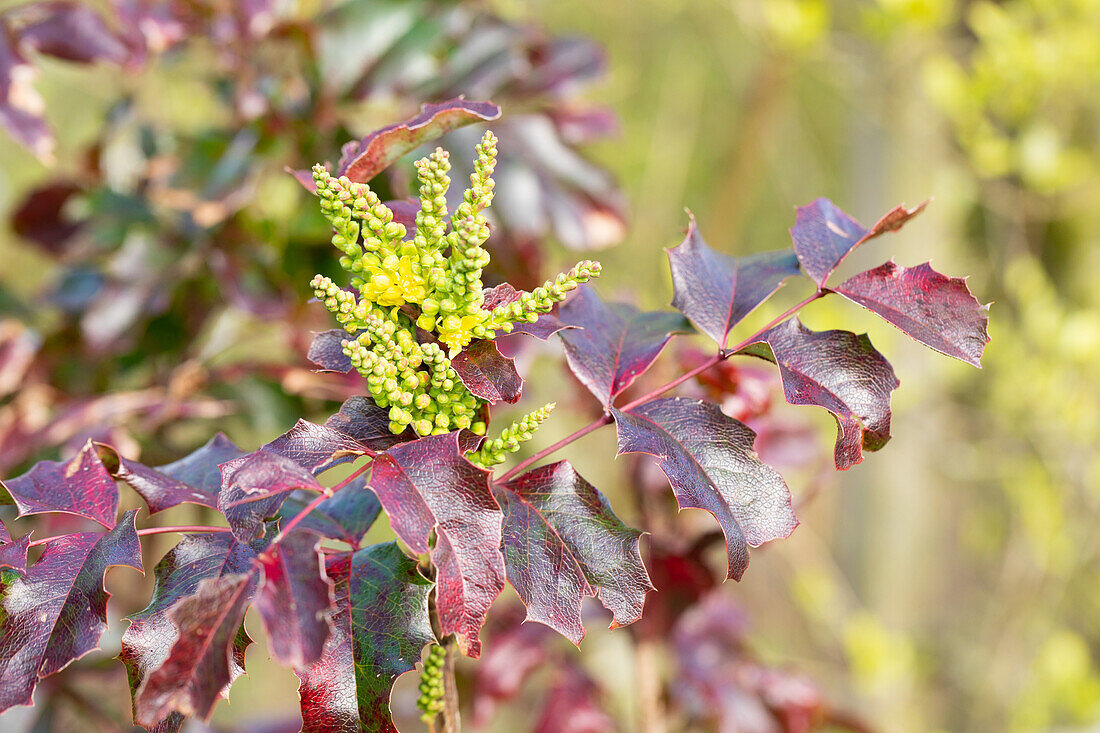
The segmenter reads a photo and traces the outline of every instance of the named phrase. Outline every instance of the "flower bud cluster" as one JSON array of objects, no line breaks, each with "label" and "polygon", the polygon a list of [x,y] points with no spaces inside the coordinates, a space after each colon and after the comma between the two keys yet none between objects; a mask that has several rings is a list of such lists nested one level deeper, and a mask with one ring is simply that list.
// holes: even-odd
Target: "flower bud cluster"
[{"label": "flower bud cluster", "polygon": [[424,663],[419,690],[420,694],[417,701],[418,708],[422,711],[421,719],[425,722],[431,722],[444,708],[444,688],[443,669],[446,653],[445,648],[437,644],[433,644],[429,650],[428,656]]},{"label": "flower bud cluster", "polygon": [[580,284],[599,274],[599,263],[585,261],[511,303],[489,310],[484,307],[483,270],[491,258],[484,246],[491,232],[485,212],[493,200],[497,138],[488,131],[479,143],[470,185],[450,219],[445,198],[450,184],[448,153],[439,149],[417,162],[420,207],[416,215],[416,230],[410,234],[367,185],[331,176],[323,166],[314,166],[313,175],[323,214],[333,226],[332,244],[341,251],[340,264],[351,276],[351,291],[318,274],[311,283],[315,294],[354,338],[344,342],[344,351],[367,380],[369,391],[379,405],[390,409],[390,429],[400,433],[411,425],[418,434],[425,435],[465,428],[484,434],[485,424],[476,419],[482,403],[464,387],[449,361],[474,338],[491,339],[499,332],[511,331],[514,323],[533,322]]},{"label": "flower bud cluster", "polygon": [[504,429],[499,438],[486,440],[478,450],[467,453],[466,457],[471,462],[483,468],[489,468],[504,462],[507,453],[513,453],[518,451],[522,443],[532,439],[540,424],[547,419],[556,406],[556,402],[548,404],[524,416]]}]

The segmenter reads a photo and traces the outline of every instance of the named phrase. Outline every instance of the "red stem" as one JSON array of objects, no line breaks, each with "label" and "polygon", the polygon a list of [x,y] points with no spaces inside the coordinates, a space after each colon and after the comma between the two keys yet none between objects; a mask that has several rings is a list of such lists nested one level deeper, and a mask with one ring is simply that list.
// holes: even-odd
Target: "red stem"
[{"label": "red stem", "polygon": [[330,489],[326,489],[307,505],[296,515],[280,528],[280,532],[271,543],[272,547],[282,539],[310,513],[318,506],[337,492],[347,486],[353,481],[368,470],[372,466],[372,462],[368,462],[355,471],[342,481]]},{"label": "red stem", "polygon": [[[646,402],[681,384],[712,367],[756,341],[761,334],[789,318],[808,304],[826,295],[828,291],[819,289],[812,294],[790,308],[731,349],[723,349],[703,363],[689,371],[618,408],[622,411],[626,411]],[[587,425],[521,462],[501,476],[497,481],[506,482],[533,464],[584,436],[611,422],[611,415],[606,412],[602,416]]]}]

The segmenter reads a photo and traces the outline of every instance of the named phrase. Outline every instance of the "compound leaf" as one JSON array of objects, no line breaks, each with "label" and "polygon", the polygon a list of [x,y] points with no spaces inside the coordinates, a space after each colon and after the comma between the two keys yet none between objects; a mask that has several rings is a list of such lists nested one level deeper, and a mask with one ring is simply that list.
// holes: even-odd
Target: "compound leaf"
[{"label": "compound leaf", "polygon": [[73,661],[98,648],[99,639],[107,628],[106,609],[109,596],[104,587],[104,576],[109,567],[125,565],[143,573],[140,544],[135,527],[136,509],[125,513],[119,523],[107,533],[80,533],[63,536],[47,544],[44,553],[25,575],[5,578],[0,625],[0,711],[13,706],[31,704],[33,691],[39,679],[62,670]]},{"label": "compound leaf", "polygon": [[[467,656],[476,657],[480,654],[479,632],[489,607],[504,587],[504,562],[500,551],[502,514],[490,490],[488,472],[474,466],[461,455],[457,431],[444,435],[430,436],[394,447],[376,457],[369,485],[378,496],[396,534],[416,553],[431,553],[437,572],[437,603],[442,635],[455,634],[460,648]],[[433,530],[437,536],[434,548],[428,543]]]},{"label": "compound leaf", "polygon": [[503,548],[507,577],[528,609],[527,618],[548,625],[578,645],[585,633],[581,620],[581,602],[585,596],[597,596],[613,615],[612,629],[635,622],[641,615],[646,594],[652,587],[639,552],[639,538],[642,533],[625,525],[613,512],[605,497],[574,470],[567,460],[531,470],[496,488],[495,495],[504,513]]},{"label": "compound leaf", "polygon": [[796,222],[790,231],[794,246],[794,250],[805,273],[822,287],[835,269],[851,250],[865,242],[884,233],[899,229],[909,220],[921,212],[929,201],[924,202],[910,210],[899,205],[879,219],[869,230],[826,198],[819,198],[810,204],[799,208],[797,212]]},{"label": "compound leaf", "polygon": [[756,547],[770,540],[787,537],[798,524],[792,508],[789,489],[778,472],[761,461],[753,450],[755,433],[742,423],[727,416],[714,404],[686,398],[659,398],[627,411],[611,410],[618,429],[618,454],[637,452],[653,455],[669,480],[680,507],[705,509],[718,520],[726,540],[729,578],[740,579],[749,563],[749,546]]},{"label": "compound leaf", "polygon": [[862,462],[862,450],[880,450],[890,439],[890,394],[899,384],[891,365],[872,345],[868,337],[841,330],[811,332],[796,318],[784,322],[763,333],[758,342],[743,351],[778,364],[787,401],[792,405],[819,405],[834,414],[838,424],[838,434],[834,452],[836,468],[843,470]]},{"label": "compound leaf", "polygon": [[972,295],[964,278],[950,278],[937,272],[927,263],[910,268],[900,267],[892,261],[851,277],[833,290],[848,299],[879,315],[911,337],[935,350],[980,368],[980,360],[988,340],[988,306],[984,306]]},{"label": "compound leaf", "polygon": [[715,341],[721,349],[725,347],[730,330],[779,289],[786,278],[799,274],[799,262],[792,249],[734,258],[711,249],[700,233],[691,213],[687,235],[680,245],[667,251],[674,288],[673,306],[686,315],[696,327]]},{"label": "compound leaf", "polygon": [[629,305],[617,303],[606,304],[589,288],[581,288],[578,294],[560,308],[563,321],[578,328],[560,333],[570,369],[604,406],[608,405],[654,362],[674,334],[689,332],[691,328],[683,315],[663,312],[642,312]]},{"label": "compound leaf", "polygon": [[336,611],[332,619],[332,632],[317,663],[299,672],[303,728],[306,733],[394,733],[396,729],[390,718],[389,701],[394,679],[415,667],[425,645],[435,641],[428,614],[428,601],[431,585],[418,571],[416,562],[404,554],[394,541],[331,556],[327,559],[327,572],[335,587]]}]

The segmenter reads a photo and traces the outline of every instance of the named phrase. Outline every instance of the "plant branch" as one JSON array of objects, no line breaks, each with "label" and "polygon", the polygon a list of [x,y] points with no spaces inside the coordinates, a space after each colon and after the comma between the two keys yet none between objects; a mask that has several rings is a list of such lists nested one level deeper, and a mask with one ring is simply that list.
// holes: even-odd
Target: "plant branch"
[{"label": "plant branch", "polygon": [[444,664],[442,669],[444,688],[444,707],[441,713],[442,723],[440,733],[461,733],[461,722],[458,693],[456,684],[455,671],[457,651],[454,637],[450,637],[444,645],[446,652]]},{"label": "plant branch", "polygon": [[[809,304],[825,296],[830,291],[819,289],[814,293],[792,306],[731,349],[722,349],[716,354],[695,368],[633,400],[617,409],[626,411],[655,398],[712,367],[756,341],[762,334],[790,317]],[[521,462],[501,476],[498,481],[505,482],[516,476],[530,466],[584,436],[611,422],[612,418],[608,411],[594,421]]]}]

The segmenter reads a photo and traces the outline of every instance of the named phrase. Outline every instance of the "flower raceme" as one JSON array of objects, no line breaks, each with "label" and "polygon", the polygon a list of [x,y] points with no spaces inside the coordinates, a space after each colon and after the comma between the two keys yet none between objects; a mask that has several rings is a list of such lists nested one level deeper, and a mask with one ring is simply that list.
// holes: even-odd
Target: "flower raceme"
[{"label": "flower raceme", "polygon": [[438,434],[461,428],[484,434],[486,425],[479,417],[484,402],[469,392],[451,365],[451,359],[475,339],[492,339],[499,333],[509,333],[516,323],[532,323],[577,287],[600,273],[600,264],[585,260],[541,286],[493,309],[486,309],[482,273],[491,258],[484,246],[491,233],[485,211],[493,200],[497,138],[487,131],[479,144],[469,187],[453,213],[448,216],[449,154],[440,148],[417,162],[420,206],[415,219],[415,231],[410,234],[368,185],[334,177],[320,164],[312,170],[322,213],[333,227],[332,244],[341,251],[340,266],[352,276],[350,291],[319,274],[310,282],[315,294],[349,334],[342,347],[354,367],[365,377],[370,395],[378,405],[389,409],[390,430],[399,434],[410,426],[420,435]]}]

